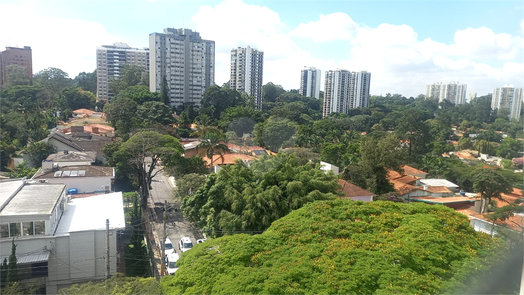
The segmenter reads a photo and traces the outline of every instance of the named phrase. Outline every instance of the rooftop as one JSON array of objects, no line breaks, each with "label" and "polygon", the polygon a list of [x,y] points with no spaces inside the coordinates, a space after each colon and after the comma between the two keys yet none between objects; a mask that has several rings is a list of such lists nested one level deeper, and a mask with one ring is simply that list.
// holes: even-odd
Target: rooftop
[{"label": "rooftop", "polygon": [[63,214],[57,229],[56,235],[63,235],[74,232],[93,230],[106,230],[106,219],[109,219],[109,229],[121,229],[125,228],[125,222],[122,192],[116,192],[114,193],[106,194],[83,198],[73,199],[68,203],[66,209]]},{"label": "rooftop", "polygon": [[[18,184],[17,188],[13,190],[13,184],[9,185],[11,190],[10,195],[15,194],[11,200],[8,199],[4,200],[5,207],[0,212],[0,216],[32,215],[43,214],[51,214],[54,207],[61,196],[65,188],[65,184],[33,183],[21,183],[18,181],[13,181]],[[15,191],[19,188],[21,189],[17,192]]]},{"label": "rooftop", "polygon": [[89,161],[94,162],[96,159],[96,152],[92,151],[82,151],[84,152],[71,151],[71,152],[64,153],[66,152],[61,152],[49,155],[46,160],[48,161],[59,162],[70,162],[83,161],[81,162]]},{"label": "rooftop", "polygon": [[[235,164],[237,160],[246,161],[252,161],[256,159],[255,157],[248,155],[240,153],[231,153],[229,154],[223,154],[222,157],[219,155],[213,155],[213,165],[231,165]],[[203,157],[203,158],[209,166],[211,163],[210,159],[207,157]]]},{"label": "rooftop", "polygon": [[418,181],[420,185],[435,186],[444,186],[448,188],[459,188],[459,186],[447,180],[443,179],[420,179]]},{"label": "rooftop", "polygon": [[467,197],[439,197],[423,196],[421,197],[411,197],[410,199],[412,200],[424,202],[428,203],[439,204],[459,203],[468,202],[475,202],[475,200]]},{"label": "rooftop", "polygon": [[32,179],[56,178],[73,177],[101,177],[114,176],[114,167],[101,166],[83,165],[76,165],[74,166],[67,166],[56,169],[51,170],[47,170],[41,169],[34,175]]},{"label": "rooftop", "polygon": [[342,190],[344,193],[345,197],[349,198],[354,197],[363,197],[374,196],[375,194],[364,189],[358,186],[346,181],[342,179],[338,179],[338,183],[342,186]]}]

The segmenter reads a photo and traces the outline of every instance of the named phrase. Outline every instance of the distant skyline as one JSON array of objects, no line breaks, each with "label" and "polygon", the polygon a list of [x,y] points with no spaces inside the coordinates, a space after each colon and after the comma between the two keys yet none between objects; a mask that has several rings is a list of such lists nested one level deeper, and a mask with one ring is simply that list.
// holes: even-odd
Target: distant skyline
[{"label": "distant skyline", "polygon": [[271,82],[282,85],[286,90],[300,88],[300,73],[304,66],[319,68],[322,72],[322,90],[326,71],[340,69],[371,72],[371,95],[399,93],[408,97],[424,94],[427,84],[456,81],[467,85],[468,94],[476,92],[478,96],[493,92],[494,88],[512,84],[516,87],[524,87],[524,4],[521,0],[477,1],[409,1],[405,0],[359,1],[289,1],[265,0],[255,1],[227,0],[223,1],[149,0],[111,1],[93,0],[0,0],[0,52],[7,46],[31,46],[33,54],[33,73],[52,66],[64,70],[73,78],[81,72],[93,72],[96,67],[96,47],[121,41],[138,48],[148,47],[149,33],[162,32],[165,27],[192,29],[199,32],[202,38],[216,41],[216,64],[215,81],[219,86],[230,79],[230,52],[233,48],[250,46],[264,52],[264,84]]}]

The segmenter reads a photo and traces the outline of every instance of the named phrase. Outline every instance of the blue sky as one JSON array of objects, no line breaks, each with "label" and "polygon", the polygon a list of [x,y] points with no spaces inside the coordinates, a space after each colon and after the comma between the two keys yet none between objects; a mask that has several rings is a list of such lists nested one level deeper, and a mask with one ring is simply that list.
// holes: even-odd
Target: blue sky
[{"label": "blue sky", "polygon": [[93,71],[95,67],[95,51],[97,46],[119,42],[125,42],[134,47],[148,47],[148,34],[161,31],[167,27],[185,27],[198,31],[204,39],[214,40],[216,44],[216,83],[220,85],[229,79],[229,51],[235,47],[249,45],[264,51],[265,56],[264,83],[271,82],[282,85],[286,89],[299,88],[299,71],[305,66],[314,66],[324,71],[332,69],[365,70],[372,72],[371,94],[400,93],[409,97],[424,93],[426,83],[457,81],[468,84],[468,93],[476,92],[481,95],[491,92],[493,88],[509,84],[522,88],[524,81],[524,3],[520,1],[395,1],[296,1],[292,0],[250,1],[233,0],[215,1],[130,0],[126,1],[98,0],[15,0],[0,0],[0,46],[32,46],[34,72],[50,67],[61,68],[73,77],[82,71]]}]

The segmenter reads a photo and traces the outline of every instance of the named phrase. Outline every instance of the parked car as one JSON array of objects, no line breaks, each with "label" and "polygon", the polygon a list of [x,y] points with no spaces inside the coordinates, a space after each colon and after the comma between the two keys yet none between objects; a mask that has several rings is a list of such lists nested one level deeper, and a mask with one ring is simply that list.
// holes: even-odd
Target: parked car
[{"label": "parked car", "polygon": [[178,267],[176,263],[178,261],[179,257],[178,253],[174,252],[175,253],[170,253],[167,257],[166,265],[167,267],[167,271],[169,275],[174,275],[175,273],[178,269]]},{"label": "parked car", "polygon": [[195,242],[198,244],[205,242],[207,239],[199,239]]},{"label": "parked car", "polygon": [[172,243],[169,238],[166,238],[165,242],[165,246],[164,255],[166,255],[166,256],[172,253],[175,253],[176,251]]},{"label": "parked car", "polygon": [[181,252],[184,252],[189,250],[193,247],[193,243],[191,241],[189,237],[183,237],[179,242],[179,248]]}]

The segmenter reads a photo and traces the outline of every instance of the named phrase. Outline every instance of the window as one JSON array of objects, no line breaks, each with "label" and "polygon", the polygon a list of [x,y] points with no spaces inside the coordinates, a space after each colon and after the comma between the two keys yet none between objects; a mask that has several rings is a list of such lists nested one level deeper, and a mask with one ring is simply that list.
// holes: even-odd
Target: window
[{"label": "window", "polygon": [[34,228],[32,220],[31,222],[23,222],[23,236],[34,235]]},{"label": "window", "polygon": [[0,238],[4,238],[9,237],[9,228],[8,224],[1,224],[0,227]]},{"label": "window", "polygon": [[19,236],[20,234],[20,223],[10,223],[9,226],[9,233],[10,237]]},{"label": "window", "polygon": [[37,235],[44,235],[45,233],[45,222],[43,221],[35,221],[33,222],[34,226],[34,234]]}]

